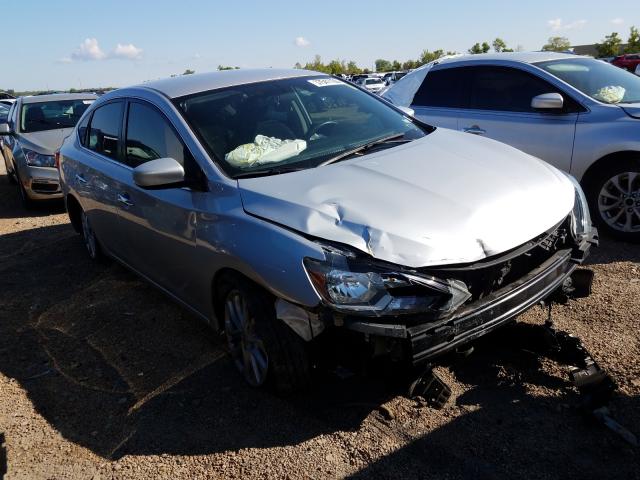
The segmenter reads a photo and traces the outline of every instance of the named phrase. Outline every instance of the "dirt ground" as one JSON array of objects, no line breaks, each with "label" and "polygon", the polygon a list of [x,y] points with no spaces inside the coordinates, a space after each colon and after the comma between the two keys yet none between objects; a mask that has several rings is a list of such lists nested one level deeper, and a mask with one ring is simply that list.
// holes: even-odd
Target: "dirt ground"
[{"label": "dirt ground", "polygon": [[[640,451],[606,428],[581,416],[575,407],[579,397],[567,379],[567,368],[528,350],[526,338],[545,317],[538,307],[524,315],[520,322],[484,339],[470,357],[443,362],[437,369],[453,389],[452,399],[439,411],[407,398],[378,378],[328,379],[312,391],[289,399],[247,388],[235,371],[219,339],[185,311],[117,264],[93,265],[89,261],[60,204],[51,204],[28,212],[19,205],[17,193],[0,170],[0,432],[5,435],[9,479],[258,478],[471,478],[475,479],[640,478]],[[554,309],[558,327],[580,336],[596,358],[613,376],[620,387],[609,407],[617,421],[636,434],[640,433],[640,247],[605,239],[590,259],[596,275],[593,297]]]}]

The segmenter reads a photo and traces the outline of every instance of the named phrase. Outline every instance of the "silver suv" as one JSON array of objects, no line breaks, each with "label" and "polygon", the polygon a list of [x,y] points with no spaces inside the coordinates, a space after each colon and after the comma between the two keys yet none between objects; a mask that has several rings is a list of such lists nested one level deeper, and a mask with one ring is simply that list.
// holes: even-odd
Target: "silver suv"
[{"label": "silver suv", "polygon": [[183,304],[216,329],[225,331],[232,358],[249,383],[260,386],[271,381],[284,390],[302,385],[310,379],[310,351],[336,352],[339,338],[359,340],[372,355],[383,355],[414,366],[493,330],[559,289],[574,292],[581,281],[571,276],[596,239],[582,191],[571,177],[527,154],[500,143],[422,124],[370,93],[341,80],[314,72],[269,69],[220,72],[162,80],[111,92],[94,102],[60,150],[60,178],[69,216],[93,259],[104,253],[120,261]]},{"label": "silver suv", "polygon": [[54,155],[88,107],[98,97],[93,94],[52,94],[50,95],[20,97],[12,104],[5,124],[0,122],[0,134],[3,139],[0,143],[7,173],[11,181],[17,185],[20,196],[25,206],[30,206],[33,201],[62,198]]},{"label": "silver suv", "polygon": [[431,124],[499,140],[544,160],[576,177],[584,187],[596,223],[611,234],[625,240],[640,241],[640,78],[626,71],[599,60],[567,54],[537,52],[457,56],[436,61],[410,73],[381,95],[396,105],[413,109],[417,118]]}]

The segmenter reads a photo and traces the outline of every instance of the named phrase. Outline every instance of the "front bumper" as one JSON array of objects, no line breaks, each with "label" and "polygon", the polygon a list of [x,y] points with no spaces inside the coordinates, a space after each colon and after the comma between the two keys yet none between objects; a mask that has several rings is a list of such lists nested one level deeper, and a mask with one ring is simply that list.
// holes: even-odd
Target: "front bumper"
[{"label": "front bumper", "polygon": [[25,166],[20,172],[20,179],[30,199],[35,200],[40,200],[62,198],[63,196],[60,185],[59,171],[55,168],[47,167]]},{"label": "front bumper", "polygon": [[413,322],[409,319],[401,324],[397,323],[400,317],[389,319],[378,319],[374,322],[356,317],[343,318],[344,327],[362,333],[370,340],[375,337],[402,343],[413,365],[418,365],[476,339],[515,319],[518,315],[555,293],[570,276],[587,255],[592,243],[597,243],[597,233],[594,229],[593,235],[574,248],[568,248],[557,251],[543,263],[519,279],[464,307],[448,318],[429,322]]}]

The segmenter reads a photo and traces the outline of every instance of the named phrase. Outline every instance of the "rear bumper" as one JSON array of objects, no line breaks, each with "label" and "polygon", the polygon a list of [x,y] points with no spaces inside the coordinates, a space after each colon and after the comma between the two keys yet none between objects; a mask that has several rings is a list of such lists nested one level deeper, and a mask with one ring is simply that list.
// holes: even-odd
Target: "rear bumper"
[{"label": "rear bumper", "polygon": [[412,365],[418,365],[476,339],[492,331],[513,320],[520,314],[548,297],[558,290],[587,255],[592,243],[597,243],[597,234],[595,230],[592,237],[573,249],[568,248],[558,251],[546,261],[523,277],[515,281],[458,311],[453,317],[428,322],[407,318],[406,323],[398,324],[400,318],[378,319],[373,322],[356,317],[344,318],[344,327],[362,333],[369,338],[382,337],[403,343]]}]

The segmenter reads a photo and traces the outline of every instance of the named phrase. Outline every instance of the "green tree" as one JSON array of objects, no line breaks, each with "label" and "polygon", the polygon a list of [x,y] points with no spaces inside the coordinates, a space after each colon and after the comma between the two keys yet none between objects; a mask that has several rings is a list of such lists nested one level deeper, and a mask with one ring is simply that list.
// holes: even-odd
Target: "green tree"
[{"label": "green tree", "polygon": [[358,66],[354,60],[348,62],[346,67],[347,73],[353,75],[362,73],[362,71]]},{"label": "green tree", "polygon": [[390,61],[383,59],[376,59],[375,62],[376,72],[386,72],[392,70],[392,64]]},{"label": "green tree", "polygon": [[483,42],[482,44],[478,43],[474,44],[468,51],[468,53],[473,54],[478,54],[490,52],[489,51],[491,47],[487,42]]},{"label": "green tree", "polygon": [[502,39],[498,37],[492,43],[492,44],[494,51],[498,53],[503,52],[513,52],[514,50],[510,48],[507,47],[506,42]]},{"label": "green tree", "polygon": [[548,41],[549,42],[542,47],[542,51],[552,51],[559,52],[567,50],[572,46],[568,38],[560,36],[555,36],[553,37],[549,37]]},{"label": "green tree", "polygon": [[417,68],[419,65],[417,61],[413,60],[408,60],[402,63],[402,69],[405,70],[411,70]]},{"label": "green tree", "polygon": [[627,41],[627,45],[625,49],[625,53],[635,53],[640,52],[640,34],[639,30],[634,26],[630,26],[630,33]]},{"label": "green tree", "polygon": [[336,75],[344,74],[347,70],[345,62],[337,59],[335,59],[330,62],[327,67],[328,67],[329,73]]},{"label": "green tree", "polygon": [[596,44],[596,48],[599,57],[610,57],[618,55],[620,52],[620,47],[622,43],[622,40],[617,32],[613,32],[609,35],[605,36],[605,37],[602,43]]},{"label": "green tree", "polygon": [[294,66],[295,69],[302,69],[302,65],[298,62],[296,62]]},{"label": "green tree", "polygon": [[427,49],[422,51],[418,60],[416,63],[420,66],[438,59],[445,55],[442,49],[435,50],[432,52]]},{"label": "green tree", "polygon": [[402,66],[400,62],[396,60],[394,60],[392,64],[392,70],[396,71],[401,70]]},{"label": "green tree", "polygon": [[327,65],[323,64],[320,55],[315,54],[313,62],[305,64],[304,69],[316,71],[324,73],[330,73]]},{"label": "green tree", "polygon": [[195,72],[195,71],[190,69],[186,69],[182,75],[187,75],[194,74]]}]

